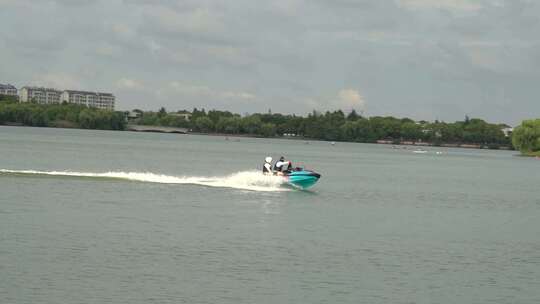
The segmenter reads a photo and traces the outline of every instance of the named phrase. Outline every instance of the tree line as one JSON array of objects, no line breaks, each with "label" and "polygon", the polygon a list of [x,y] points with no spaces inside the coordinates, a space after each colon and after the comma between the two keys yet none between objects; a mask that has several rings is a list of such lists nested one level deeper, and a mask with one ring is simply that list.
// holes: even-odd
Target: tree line
[{"label": "tree line", "polygon": [[60,127],[90,129],[115,130],[124,130],[126,125],[124,114],[120,112],[116,112],[88,107],[84,105],[70,104],[66,103],[60,104],[53,104],[19,103],[13,99],[5,96],[0,96],[0,125],[5,124],[14,124],[39,127]]},{"label": "tree line", "polygon": [[[306,116],[287,115],[276,113],[259,113],[243,116],[227,111],[196,109],[190,112],[184,110],[170,113],[163,108],[156,112],[147,112],[139,111],[140,117],[131,122],[135,124],[164,126],[188,128],[196,132],[211,133],[221,133],[235,135],[242,134],[269,137],[288,135],[321,140],[373,143],[379,140],[385,140],[398,143],[403,141],[428,142],[436,145],[444,143],[469,144],[479,144],[494,148],[511,145],[510,138],[506,136],[502,130],[506,125],[489,123],[481,119],[465,117],[464,121],[458,121],[451,123],[439,121],[430,122],[426,121],[417,122],[408,118],[383,117],[379,116],[367,117],[360,115],[354,110],[347,115],[341,110],[323,113],[314,111]],[[191,113],[189,121],[180,114]]]},{"label": "tree line", "polygon": [[536,119],[532,120],[527,120],[523,121],[521,125],[516,128],[513,133],[512,140],[514,147],[518,150],[520,150],[523,155],[534,156],[540,157],[540,119]]},{"label": "tree line", "polygon": [[[292,136],[310,139],[372,143],[382,140],[398,143],[405,141],[418,142],[427,142],[435,145],[448,143],[459,144],[475,144],[496,148],[502,146],[511,146],[511,139],[504,134],[502,130],[506,125],[489,123],[481,119],[465,117],[463,121],[449,123],[441,121],[417,121],[407,118],[397,118],[389,116],[381,116],[365,117],[354,111],[346,115],[340,110],[322,113],[314,111],[306,116],[288,115],[276,113],[257,113],[243,116],[228,111],[196,109],[189,111],[168,112],[163,107],[158,111],[137,111],[139,117],[129,122],[134,124],[164,126],[186,128],[195,132],[228,134],[233,135],[249,135],[265,137]],[[0,124],[17,124],[41,127],[65,127],[89,129],[122,130],[126,128],[125,113],[99,109],[69,103],[45,105],[33,103],[19,103],[13,98],[0,95]],[[516,148],[525,147],[515,142]],[[185,114],[190,115],[187,120]],[[527,127],[520,130],[529,130]]]}]

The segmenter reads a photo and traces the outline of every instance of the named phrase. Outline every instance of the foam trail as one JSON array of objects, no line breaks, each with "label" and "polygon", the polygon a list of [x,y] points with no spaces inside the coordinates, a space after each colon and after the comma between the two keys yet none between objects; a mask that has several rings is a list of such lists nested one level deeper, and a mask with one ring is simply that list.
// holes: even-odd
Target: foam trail
[{"label": "foam trail", "polygon": [[14,174],[37,175],[59,176],[72,177],[109,178],[134,181],[167,184],[185,184],[200,185],[214,187],[230,188],[254,191],[285,191],[289,190],[280,186],[285,182],[281,177],[273,176],[266,176],[257,171],[243,171],[224,177],[182,177],[158,174],[147,172],[111,172],[99,173],[66,171],[48,171],[26,170],[16,170],[0,169],[0,174]]}]

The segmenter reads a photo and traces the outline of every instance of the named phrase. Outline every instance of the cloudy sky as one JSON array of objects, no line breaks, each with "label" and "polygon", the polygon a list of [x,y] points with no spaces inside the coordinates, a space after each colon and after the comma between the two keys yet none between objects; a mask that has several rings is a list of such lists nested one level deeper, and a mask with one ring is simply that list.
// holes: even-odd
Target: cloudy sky
[{"label": "cloudy sky", "polygon": [[229,110],[240,113],[267,111],[303,114],[316,110],[338,109],[363,111],[367,115],[392,115],[417,119],[455,121],[467,116],[484,118],[489,121],[515,124],[525,118],[540,117],[540,1],[510,0],[231,0],[0,0],[0,83],[11,83],[19,87],[26,85],[52,86],[58,88],[108,91],[117,95],[117,109],[157,109],[163,105],[169,110],[200,108]]}]

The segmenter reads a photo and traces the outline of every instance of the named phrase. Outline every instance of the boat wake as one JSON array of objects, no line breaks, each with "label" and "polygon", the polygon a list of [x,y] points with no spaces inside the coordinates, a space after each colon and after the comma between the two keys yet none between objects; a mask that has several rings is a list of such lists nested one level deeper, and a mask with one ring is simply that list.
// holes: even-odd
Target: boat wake
[{"label": "boat wake", "polygon": [[284,181],[281,177],[273,176],[266,176],[257,171],[241,171],[225,177],[184,177],[151,173],[149,172],[111,172],[99,173],[66,171],[48,171],[26,170],[16,170],[0,169],[0,174],[48,176],[92,178],[115,179],[150,183],[171,184],[175,184],[198,185],[212,187],[230,188],[253,191],[275,192],[276,191],[287,191],[291,188],[282,187]]}]

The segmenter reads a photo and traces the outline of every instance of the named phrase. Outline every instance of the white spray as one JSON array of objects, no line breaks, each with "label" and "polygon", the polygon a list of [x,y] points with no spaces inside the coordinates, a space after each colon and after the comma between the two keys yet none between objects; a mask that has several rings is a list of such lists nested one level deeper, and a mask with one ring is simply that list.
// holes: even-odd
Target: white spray
[{"label": "white spray", "polygon": [[273,176],[266,176],[257,171],[246,171],[238,172],[228,176],[222,177],[183,177],[159,174],[147,172],[111,172],[99,173],[66,171],[48,171],[26,170],[14,170],[0,169],[0,174],[15,174],[42,175],[74,177],[109,178],[143,182],[167,184],[187,184],[239,189],[254,191],[287,191],[288,189],[280,186],[284,183],[283,177]]}]

